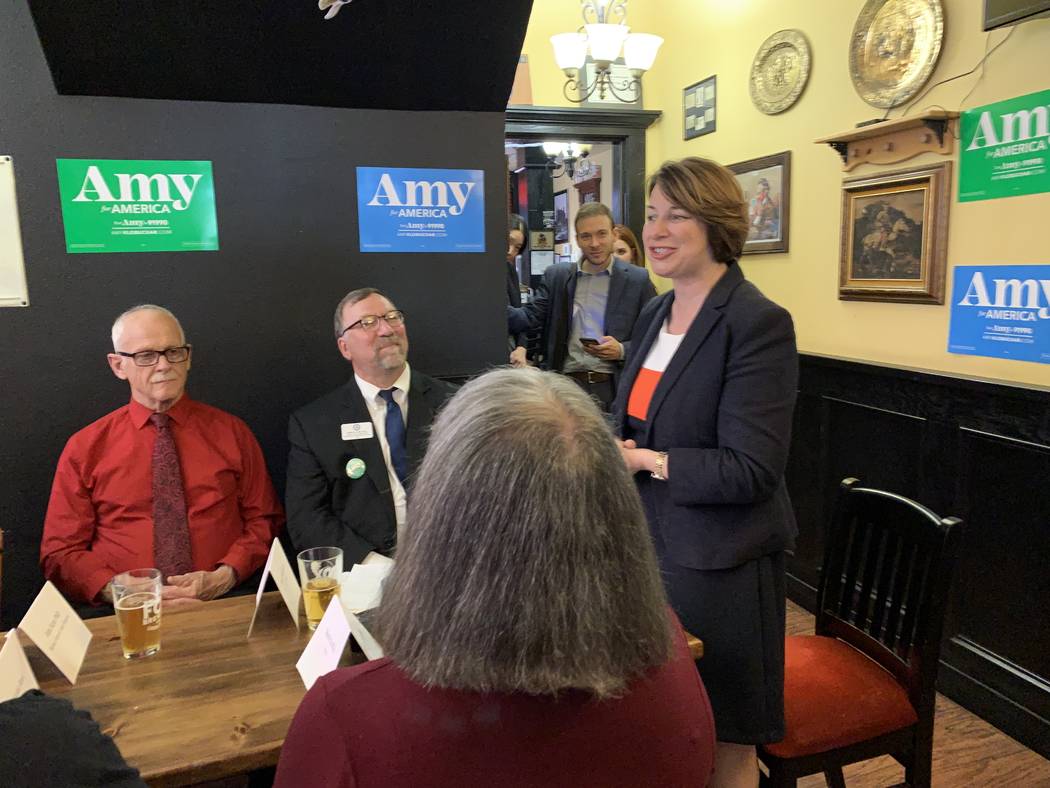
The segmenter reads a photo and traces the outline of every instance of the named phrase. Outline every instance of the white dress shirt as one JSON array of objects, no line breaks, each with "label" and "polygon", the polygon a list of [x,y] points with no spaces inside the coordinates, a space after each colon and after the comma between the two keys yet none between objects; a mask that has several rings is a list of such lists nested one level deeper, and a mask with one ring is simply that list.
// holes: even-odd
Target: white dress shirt
[{"label": "white dress shirt", "polygon": [[[392,465],[390,457],[390,449],[385,430],[387,407],[387,403],[379,394],[381,389],[359,377],[355,372],[354,378],[365,402],[373,423],[375,434],[379,441],[385,463],[394,504],[398,538],[399,542],[406,519],[406,492]],[[411,377],[410,368],[406,362],[405,369],[393,385],[394,390],[393,399],[400,407],[407,429],[408,413],[408,395]],[[370,553],[362,563],[371,563],[376,559],[385,558],[375,553]]]}]

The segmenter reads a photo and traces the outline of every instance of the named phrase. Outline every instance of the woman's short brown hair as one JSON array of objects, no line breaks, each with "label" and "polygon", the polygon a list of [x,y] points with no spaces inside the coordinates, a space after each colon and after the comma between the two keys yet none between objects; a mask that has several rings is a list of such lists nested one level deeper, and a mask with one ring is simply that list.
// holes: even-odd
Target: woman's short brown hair
[{"label": "woman's short brown hair", "polygon": [[714,259],[719,262],[731,263],[741,254],[749,232],[747,208],[742,189],[732,172],[714,161],[698,157],[689,157],[678,161],[666,161],[648,180],[647,195],[657,186],[671,203],[686,211],[706,226],[709,241]]}]

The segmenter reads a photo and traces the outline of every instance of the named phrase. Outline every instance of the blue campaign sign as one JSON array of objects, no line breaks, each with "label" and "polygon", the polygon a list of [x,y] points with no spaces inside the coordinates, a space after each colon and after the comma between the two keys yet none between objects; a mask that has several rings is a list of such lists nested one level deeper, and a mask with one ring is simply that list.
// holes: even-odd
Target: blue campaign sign
[{"label": "blue campaign sign", "polygon": [[954,271],[948,351],[952,353],[1006,358],[1050,364],[1050,265],[1012,265],[1008,266],[959,266]]},{"label": "blue campaign sign", "polygon": [[357,187],[360,246],[360,252],[485,252],[483,170],[357,167]]}]

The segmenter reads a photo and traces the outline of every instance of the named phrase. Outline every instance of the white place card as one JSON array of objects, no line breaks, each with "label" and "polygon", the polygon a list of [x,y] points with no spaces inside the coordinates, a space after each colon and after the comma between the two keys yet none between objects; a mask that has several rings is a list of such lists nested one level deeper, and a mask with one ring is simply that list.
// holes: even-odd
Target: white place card
[{"label": "white place card", "polygon": [[311,688],[317,679],[333,670],[337,667],[350,635],[350,626],[341,605],[330,603],[296,665],[307,689]]},{"label": "white place card", "polygon": [[357,616],[352,613],[346,614],[351,633],[365,655],[370,661],[384,656],[383,649],[373,637]]},{"label": "white place card", "polygon": [[343,572],[340,578],[340,600],[346,612],[357,613],[377,607],[381,601],[383,583],[393,566],[393,561],[367,565],[355,564],[349,572]]},{"label": "white place card", "polygon": [[280,543],[279,538],[275,537],[272,546],[262,573],[256,596],[255,605],[247,636],[251,636],[261,600],[265,589],[267,578],[272,576],[286,606],[298,630],[300,626],[299,611],[301,595],[301,590],[298,579]]},{"label": "white place card", "polygon": [[18,627],[64,675],[71,683],[75,683],[92,637],[91,632],[58,590],[51,582],[47,581],[23,618]]},{"label": "white place card", "polygon": [[3,645],[0,649],[0,702],[18,698],[28,690],[40,688],[27,659],[17,634],[17,630],[12,629],[8,632]]}]

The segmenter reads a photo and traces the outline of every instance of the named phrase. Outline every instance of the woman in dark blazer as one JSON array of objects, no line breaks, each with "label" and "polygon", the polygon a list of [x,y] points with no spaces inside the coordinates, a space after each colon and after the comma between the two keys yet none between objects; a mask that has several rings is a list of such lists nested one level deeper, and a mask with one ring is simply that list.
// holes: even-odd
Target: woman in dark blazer
[{"label": "woman in dark blazer", "polygon": [[643,242],[653,271],[674,281],[674,289],[649,303],[636,322],[614,409],[624,459],[640,490],[668,595],[685,628],[705,641],[705,656],[697,663],[714,707],[718,742],[714,785],[758,785],[755,744],[778,741],[783,735],[783,647],[785,620],[785,551],[793,549],[796,527],[784,480],[797,382],[797,353],[791,316],[746,280],[736,261],[748,236],[747,203],[733,174],[710,160],[690,158],[664,164],[651,179]]},{"label": "woman in dark blazer", "polygon": [[[506,258],[506,286],[508,305],[512,307],[521,307],[521,297],[519,277],[516,265],[516,257],[527,250],[528,234],[526,222],[520,215],[511,213],[508,219],[508,248]],[[508,335],[509,362],[512,366],[519,367],[527,366],[527,342],[525,333]]]}]

